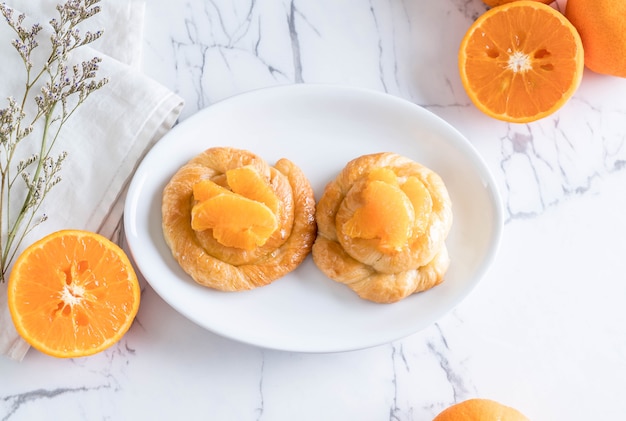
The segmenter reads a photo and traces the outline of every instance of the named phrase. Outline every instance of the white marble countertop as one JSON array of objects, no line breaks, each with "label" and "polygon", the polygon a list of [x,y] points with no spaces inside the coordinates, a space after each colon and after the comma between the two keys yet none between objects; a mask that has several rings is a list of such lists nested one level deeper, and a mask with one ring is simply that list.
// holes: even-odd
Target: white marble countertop
[{"label": "white marble countertop", "polygon": [[508,124],[488,118],[472,106],[459,81],[456,58],[459,41],[474,18],[486,9],[480,0],[403,1],[273,0],[149,0],[146,7],[143,71],[186,99],[181,121],[221,99],[256,88],[293,83],[328,83],[374,89],[407,99],[442,117],[464,134],[480,153],[496,178],[504,204],[506,221],[500,251],[490,271],[467,299],[431,326],[404,339],[365,350],[328,354],[299,354],[257,348],[232,341],[203,330],[170,307],[145,283],[140,310],[135,324],[119,344],[100,354],[83,359],[57,360],[31,350],[22,363],[0,358],[0,420],[34,420],[46,418],[73,420],[430,420],[447,405],[472,397],[492,398],[517,408],[533,420],[626,419],[626,260],[623,255],[626,245],[626,80],[587,72],[575,97],[553,116],[527,125]]}]

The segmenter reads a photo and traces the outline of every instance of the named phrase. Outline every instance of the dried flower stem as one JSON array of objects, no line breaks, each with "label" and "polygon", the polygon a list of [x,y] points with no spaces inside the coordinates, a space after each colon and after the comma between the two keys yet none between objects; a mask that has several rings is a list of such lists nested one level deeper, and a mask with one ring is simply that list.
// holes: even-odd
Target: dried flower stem
[{"label": "dried flower stem", "polygon": [[[50,52],[47,59],[39,66],[34,63],[33,51],[39,46],[38,35],[43,28],[37,23],[28,28],[23,25],[26,18],[25,14],[18,14],[4,3],[0,4],[0,12],[18,37],[11,42],[23,61],[26,74],[24,88],[19,103],[12,97],[7,98],[8,106],[0,111],[0,281],[4,281],[8,270],[21,244],[28,233],[47,218],[44,214],[39,217],[38,212],[47,194],[61,179],[59,174],[67,153],[63,151],[55,158],[50,155],[63,126],[90,94],[99,89],[108,82],[106,78],[95,80],[101,59],[97,57],[79,64],[69,65],[70,55],[73,51],[96,40],[102,35],[102,31],[81,33],[78,26],[100,11],[99,0],[68,0],[57,6],[58,18],[48,21],[53,30],[50,39]],[[36,124],[42,122],[42,128],[38,152],[14,165],[24,140],[28,139]],[[28,123],[26,109],[32,99],[38,108]],[[17,179],[23,180],[26,189],[15,192]],[[34,95],[36,87],[40,92]],[[22,204],[14,207],[14,203]]]}]

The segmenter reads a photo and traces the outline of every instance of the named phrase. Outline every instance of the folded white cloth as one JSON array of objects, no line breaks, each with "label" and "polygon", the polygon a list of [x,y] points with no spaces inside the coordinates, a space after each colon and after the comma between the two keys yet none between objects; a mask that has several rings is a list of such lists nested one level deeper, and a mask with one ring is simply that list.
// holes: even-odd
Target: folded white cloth
[{"label": "folded white cloth", "polygon": [[[110,82],[87,99],[65,125],[55,146],[56,152],[67,151],[68,155],[61,171],[62,182],[52,189],[42,206],[49,219],[29,234],[22,248],[49,233],[61,229],[71,228],[97,231],[110,238],[118,231],[121,223],[126,187],[137,165],[147,150],[176,122],[183,105],[182,99],[161,85],[142,74],[138,71],[142,42],[142,33],[145,2],[132,0],[103,0],[100,4],[103,11],[88,21],[90,31],[104,29],[103,37],[91,45],[79,48],[71,61],[88,60],[95,56],[103,58],[97,78],[108,77]],[[0,69],[0,101],[9,96],[17,96],[23,83],[23,68],[21,60],[9,42],[16,37],[5,22],[0,22],[0,55],[3,63]],[[15,331],[7,306],[6,284],[0,284],[0,353],[18,361],[23,358],[29,347]],[[31,20],[46,26],[50,18],[58,16],[55,10],[57,0],[5,1],[8,5],[25,13]],[[2,108],[7,105],[0,102]]]}]

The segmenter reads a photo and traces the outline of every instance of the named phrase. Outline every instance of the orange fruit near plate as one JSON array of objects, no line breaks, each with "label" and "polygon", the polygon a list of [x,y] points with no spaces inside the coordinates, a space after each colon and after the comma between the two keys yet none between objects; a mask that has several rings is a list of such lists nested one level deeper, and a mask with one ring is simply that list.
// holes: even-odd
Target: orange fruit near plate
[{"label": "orange fruit near plate", "polygon": [[585,53],[585,65],[591,70],[598,73],[622,77],[626,77],[626,1],[622,0],[568,0],[566,4],[565,15],[578,31],[581,37]]},{"label": "orange fruit near plate", "polygon": [[92,355],[105,349],[118,342],[131,326],[139,307],[140,299],[140,289],[137,277],[127,256],[119,246],[99,234],[78,230],[63,230],[51,234],[29,246],[16,260],[8,281],[8,306],[16,329],[26,342],[43,353],[57,357],[78,357]]},{"label": "orange fruit near plate", "polygon": [[584,54],[581,39],[573,25],[559,12],[551,7],[536,1],[523,0],[502,5],[488,10],[473,23],[462,40],[458,56],[461,81],[469,97],[476,106],[487,115],[507,122],[524,123],[534,121],[550,115],[562,107],[574,94],[581,82],[584,66]]},{"label": "orange fruit near plate", "polygon": [[[483,2],[487,5],[491,7],[496,7],[504,4],[513,2],[517,1],[521,1],[519,0],[483,0]],[[532,1],[537,1],[545,4],[549,4],[556,0],[534,0]]]},{"label": "orange fruit near plate", "polygon": [[530,421],[527,417],[514,408],[502,404],[493,400],[476,398],[466,400],[448,407],[436,416],[432,421],[474,421]]}]

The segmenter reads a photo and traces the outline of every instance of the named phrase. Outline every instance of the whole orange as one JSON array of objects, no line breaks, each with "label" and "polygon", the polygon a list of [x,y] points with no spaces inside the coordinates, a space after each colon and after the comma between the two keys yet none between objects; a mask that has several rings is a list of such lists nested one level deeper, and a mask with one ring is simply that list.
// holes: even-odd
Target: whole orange
[{"label": "whole orange", "polygon": [[568,0],[566,5],[565,16],[572,23],[579,33],[583,44],[585,65],[591,70],[598,73],[622,77],[626,77],[626,1],[622,0]]},{"label": "whole orange", "polygon": [[[489,6],[492,7],[500,6],[500,5],[516,1],[520,1],[518,0],[483,0],[484,3]],[[556,0],[532,0],[534,1],[538,1],[545,4],[549,4]]]},{"label": "whole orange", "polygon": [[487,421],[529,421],[529,419],[517,410],[493,400],[476,398],[460,402],[449,407],[444,410],[433,419],[433,421],[458,421],[465,420],[470,421],[474,420]]}]

